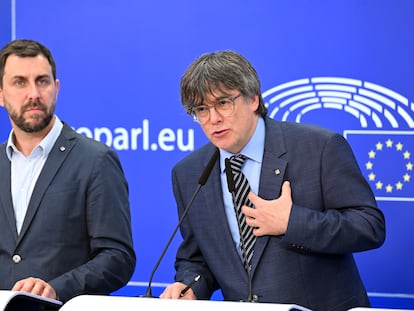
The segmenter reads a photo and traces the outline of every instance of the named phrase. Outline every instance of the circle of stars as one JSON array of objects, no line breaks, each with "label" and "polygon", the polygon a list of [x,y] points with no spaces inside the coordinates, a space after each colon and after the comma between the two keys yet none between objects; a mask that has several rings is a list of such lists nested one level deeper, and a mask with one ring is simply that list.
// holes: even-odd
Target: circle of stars
[{"label": "circle of stars", "polygon": [[[375,149],[368,152],[369,161],[365,165],[367,170],[371,172],[368,175],[368,181],[375,183],[375,190],[385,190],[386,193],[391,193],[395,190],[402,190],[405,184],[407,184],[410,180],[414,165],[410,160],[411,154],[408,150],[405,150],[403,145],[400,141],[394,145],[394,142],[389,138],[385,143],[379,142],[375,145]],[[374,160],[378,153],[384,150],[384,148],[390,149],[395,148],[395,152],[401,153],[405,163],[405,174],[402,175],[401,178],[393,183],[389,183],[385,184],[382,180],[377,179],[377,177],[374,171]]]}]

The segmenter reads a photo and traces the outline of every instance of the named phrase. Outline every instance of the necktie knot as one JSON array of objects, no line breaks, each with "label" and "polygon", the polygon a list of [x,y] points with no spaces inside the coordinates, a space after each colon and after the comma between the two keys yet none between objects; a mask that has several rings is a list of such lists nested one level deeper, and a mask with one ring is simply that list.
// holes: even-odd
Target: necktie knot
[{"label": "necktie knot", "polygon": [[246,156],[239,154],[240,155],[230,157],[230,162],[231,168],[234,174],[239,174],[246,159]]}]

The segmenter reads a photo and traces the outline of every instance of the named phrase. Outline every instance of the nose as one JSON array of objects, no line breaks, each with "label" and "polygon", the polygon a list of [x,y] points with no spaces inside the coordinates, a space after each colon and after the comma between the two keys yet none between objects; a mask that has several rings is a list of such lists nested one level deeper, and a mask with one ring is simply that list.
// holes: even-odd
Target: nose
[{"label": "nose", "polygon": [[28,93],[28,97],[30,101],[34,101],[40,98],[40,93],[38,89],[38,88],[35,83],[31,83],[29,84]]},{"label": "nose", "polygon": [[210,122],[212,123],[216,123],[221,121],[222,120],[222,116],[217,111],[215,107],[213,106],[214,107],[210,107],[209,111],[210,117]]}]

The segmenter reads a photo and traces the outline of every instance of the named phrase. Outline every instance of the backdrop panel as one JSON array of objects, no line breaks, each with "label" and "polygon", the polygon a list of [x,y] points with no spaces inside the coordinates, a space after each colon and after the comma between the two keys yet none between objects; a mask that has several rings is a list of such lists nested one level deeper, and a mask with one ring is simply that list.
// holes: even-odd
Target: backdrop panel
[{"label": "backdrop panel", "polygon": [[[274,1],[212,0],[205,2],[185,0],[173,1],[96,0],[78,1],[41,1],[19,0],[13,17],[13,1],[2,1],[0,43],[12,39],[14,26],[17,38],[30,38],[38,40],[50,47],[56,58],[61,86],[56,114],[79,132],[106,143],[118,151],[129,181],[134,240],[138,260],[136,270],[129,285],[114,294],[131,296],[143,294],[152,269],[178,220],[171,188],[170,170],[177,161],[206,142],[201,130],[182,109],[179,97],[179,80],[188,65],[201,53],[224,49],[232,49],[241,52],[254,64],[261,78],[263,94],[272,117],[276,119],[318,124],[342,133],[352,145],[365,175],[374,190],[380,206],[386,215],[387,237],[384,246],[376,250],[355,255],[371,299],[375,307],[414,307],[414,251],[412,247],[414,208],[413,160],[414,154],[414,90],[413,86],[414,52],[413,20],[414,2],[409,0]],[[156,295],[174,278],[173,266],[175,251],[181,239],[177,235],[154,277],[153,291]],[[9,132],[9,121],[3,109],[0,113],[0,140],[5,141]]]}]

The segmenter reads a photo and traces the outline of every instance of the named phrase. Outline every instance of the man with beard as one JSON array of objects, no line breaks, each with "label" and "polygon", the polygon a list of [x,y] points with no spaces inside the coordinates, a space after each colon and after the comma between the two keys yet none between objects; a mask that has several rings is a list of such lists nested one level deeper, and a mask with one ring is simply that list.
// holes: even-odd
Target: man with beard
[{"label": "man with beard", "polygon": [[109,294],[127,284],[134,270],[136,261],[132,240],[128,186],[119,158],[113,150],[104,144],[78,134],[55,115],[55,106],[60,84],[56,76],[56,65],[49,49],[41,44],[31,40],[14,40],[3,47],[0,53],[0,103],[9,115],[12,128],[7,142],[0,146],[0,289],[22,291],[65,302],[76,295],[87,294]]}]

